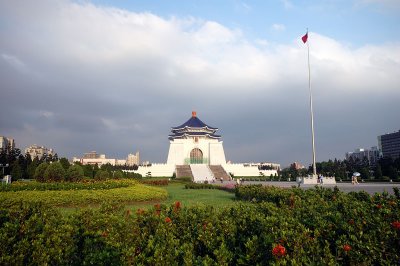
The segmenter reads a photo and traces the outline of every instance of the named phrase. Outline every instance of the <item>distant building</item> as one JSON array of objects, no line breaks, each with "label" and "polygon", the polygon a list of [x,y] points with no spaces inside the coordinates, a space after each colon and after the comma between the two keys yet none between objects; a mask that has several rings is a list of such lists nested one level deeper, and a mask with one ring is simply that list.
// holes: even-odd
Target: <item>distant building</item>
[{"label": "distant building", "polygon": [[380,136],[378,136],[378,145],[381,152],[384,157],[390,157],[394,159],[399,158],[400,154],[400,129],[399,131],[392,133],[385,134]]},{"label": "distant building", "polygon": [[9,138],[2,136],[0,136],[0,150],[6,150],[9,146],[11,149],[15,149],[15,143],[13,138]]},{"label": "distant building", "polygon": [[39,146],[35,144],[34,144],[25,149],[25,154],[30,154],[30,156],[33,160],[36,156],[37,157],[40,159],[45,155],[54,155],[54,153],[53,149],[50,149],[44,146]]},{"label": "distant building", "polygon": [[370,165],[375,166],[380,157],[380,152],[376,146],[374,146],[369,149],[365,149],[361,148],[357,149],[353,152],[347,152],[345,155],[346,160],[348,160],[351,158],[354,160],[359,159],[357,160],[364,161],[362,160],[367,159]]},{"label": "distant building", "polygon": [[105,159],[105,155],[100,155],[95,152],[97,151],[90,151],[92,152],[84,153],[83,158],[84,159],[96,159],[100,158],[100,156],[104,157]]},{"label": "distant building", "polygon": [[137,150],[136,154],[128,154],[126,161],[126,165],[128,166],[132,166],[137,165],[137,167],[140,163],[140,158],[139,153]]},{"label": "distant building", "polygon": [[296,170],[305,169],[305,166],[301,164],[298,162],[293,162],[290,166],[291,168]]},{"label": "distant building", "polygon": [[[278,170],[282,169],[281,168],[280,164],[276,163],[267,162],[263,162],[257,163],[251,162],[249,163],[243,163],[244,167],[258,167],[260,169]],[[227,164],[231,164],[231,162],[227,162]]]},{"label": "distant building", "polygon": [[132,166],[136,164],[137,166],[139,163],[139,152],[135,152],[137,153],[135,155],[131,154],[128,155],[127,159],[122,159],[106,158],[106,154],[99,154],[95,151],[90,151],[92,152],[84,153],[83,158],[73,157],[73,162],[79,162],[83,165],[96,165],[100,166],[106,164],[110,164],[114,166],[117,165],[123,165]]}]

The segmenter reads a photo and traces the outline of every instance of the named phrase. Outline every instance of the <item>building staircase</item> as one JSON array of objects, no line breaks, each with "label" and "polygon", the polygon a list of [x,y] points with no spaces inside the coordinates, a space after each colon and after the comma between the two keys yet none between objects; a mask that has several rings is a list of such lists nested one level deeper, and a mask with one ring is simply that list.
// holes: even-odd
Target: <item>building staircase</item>
[{"label": "building staircase", "polygon": [[212,171],[213,175],[216,179],[217,180],[221,180],[221,178],[225,181],[229,181],[231,178],[227,172],[224,169],[221,165],[209,165],[210,170]]},{"label": "building staircase", "polygon": [[176,178],[189,177],[193,180],[193,176],[192,171],[189,165],[177,165],[176,168]]},{"label": "building staircase", "polygon": [[224,169],[221,165],[194,164],[188,165],[176,165],[176,178],[190,177],[193,182],[201,182],[208,181],[210,184],[213,180],[217,181],[221,180],[221,177],[224,181],[228,181],[231,179],[228,173]]},{"label": "building staircase", "polygon": [[201,182],[202,183],[206,181],[210,183],[211,182],[215,179],[212,172],[208,166],[207,164],[191,164],[190,167],[193,174],[193,182],[197,183]]}]

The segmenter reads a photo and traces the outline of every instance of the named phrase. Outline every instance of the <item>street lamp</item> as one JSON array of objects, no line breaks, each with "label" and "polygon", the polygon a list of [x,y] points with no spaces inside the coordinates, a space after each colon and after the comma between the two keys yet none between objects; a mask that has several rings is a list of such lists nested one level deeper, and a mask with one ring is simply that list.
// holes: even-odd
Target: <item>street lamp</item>
[{"label": "street lamp", "polygon": [[4,177],[4,168],[9,167],[9,164],[0,164],[0,167],[2,167],[2,172]]}]

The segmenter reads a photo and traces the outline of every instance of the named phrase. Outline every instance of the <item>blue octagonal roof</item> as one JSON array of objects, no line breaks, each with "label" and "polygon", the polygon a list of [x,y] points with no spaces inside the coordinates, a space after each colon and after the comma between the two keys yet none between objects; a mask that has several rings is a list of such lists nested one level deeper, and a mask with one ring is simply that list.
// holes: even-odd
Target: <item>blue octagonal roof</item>
[{"label": "blue octagonal roof", "polygon": [[176,127],[172,127],[172,130],[182,129],[186,127],[195,128],[203,128],[207,127],[207,128],[212,130],[216,130],[219,128],[212,127],[207,125],[198,118],[197,119],[196,112],[192,112],[192,117],[183,124],[179,126]]}]

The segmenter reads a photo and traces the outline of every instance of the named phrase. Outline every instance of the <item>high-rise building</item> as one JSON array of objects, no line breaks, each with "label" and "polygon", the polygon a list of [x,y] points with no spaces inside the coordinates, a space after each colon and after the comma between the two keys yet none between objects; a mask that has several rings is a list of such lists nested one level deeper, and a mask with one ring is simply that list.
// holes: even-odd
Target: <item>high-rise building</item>
[{"label": "high-rise building", "polygon": [[346,160],[348,160],[351,158],[354,160],[359,159],[357,160],[363,161],[364,159],[368,160],[369,165],[373,166],[376,165],[376,164],[380,157],[380,152],[376,146],[374,146],[369,149],[365,149],[361,148],[357,149],[353,152],[347,152],[345,155]]},{"label": "high-rise building", "polygon": [[25,154],[27,154],[29,153],[31,158],[33,159],[37,156],[40,160],[44,155],[54,155],[54,153],[53,149],[50,149],[44,146],[39,146],[35,144],[34,144],[25,149]]},{"label": "high-rise building", "polygon": [[128,154],[126,161],[126,165],[129,166],[139,165],[140,163],[140,158],[139,153],[137,150],[136,154]]},{"label": "high-rise building", "polygon": [[400,130],[398,131],[393,133],[389,133],[379,136],[378,137],[378,142],[379,148],[382,153],[383,157],[390,157],[394,159],[395,159],[400,157]]},{"label": "high-rise building", "polygon": [[15,147],[15,143],[13,138],[9,138],[2,136],[0,136],[0,150],[1,150],[9,148],[14,149]]}]

